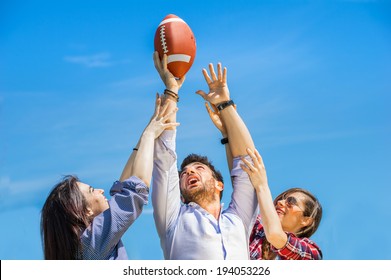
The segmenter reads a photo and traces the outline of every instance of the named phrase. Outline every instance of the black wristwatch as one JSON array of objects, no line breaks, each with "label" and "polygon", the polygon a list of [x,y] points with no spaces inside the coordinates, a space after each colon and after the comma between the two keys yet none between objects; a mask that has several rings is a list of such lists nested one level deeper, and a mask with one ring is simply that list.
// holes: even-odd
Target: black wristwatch
[{"label": "black wristwatch", "polygon": [[234,105],[234,101],[233,100],[229,100],[224,102],[223,102],[219,104],[216,106],[219,111],[221,111],[227,107],[231,105]]},{"label": "black wristwatch", "polygon": [[227,144],[229,142],[228,139],[228,137],[224,137],[226,138],[222,138],[220,142],[222,142],[220,143],[224,145]]}]

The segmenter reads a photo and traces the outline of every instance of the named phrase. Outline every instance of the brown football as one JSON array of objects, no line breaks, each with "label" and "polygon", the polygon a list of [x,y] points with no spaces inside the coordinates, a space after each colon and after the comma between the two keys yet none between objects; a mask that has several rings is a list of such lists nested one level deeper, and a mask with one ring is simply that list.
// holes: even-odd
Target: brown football
[{"label": "brown football", "polygon": [[162,58],[164,54],[167,54],[167,65],[169,70],[175,77],[180,78],[184,76],[189,70],[193,64],[196,53],[196,43],[194,35],[192,31],[185,21],[173,14],[168,14],[159,25],[155,33],[154,44],[155,50],[158,51],[160,59]]}]

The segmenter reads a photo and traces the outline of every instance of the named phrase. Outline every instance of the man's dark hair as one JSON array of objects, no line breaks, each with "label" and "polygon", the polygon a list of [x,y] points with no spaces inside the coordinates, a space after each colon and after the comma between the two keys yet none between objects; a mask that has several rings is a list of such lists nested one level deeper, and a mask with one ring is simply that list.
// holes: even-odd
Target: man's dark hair
[{"label": "man's dark hair", "polygon": [[[207,166],[211,169],[213,176],[216,180],[221,182],[224,183],[222,175],[220,171],[216,170],[214,166],[210,160],[205,156],[202,156],[197,154],[191,153],[193,154],[189,154],[183,161],[180,167],[179,174],[181,174],[183,170],[187,165],[192,163],[197,162],[201,163]],[[221,191],[220,196],[220,200],[222,197],[223,191]]]}]

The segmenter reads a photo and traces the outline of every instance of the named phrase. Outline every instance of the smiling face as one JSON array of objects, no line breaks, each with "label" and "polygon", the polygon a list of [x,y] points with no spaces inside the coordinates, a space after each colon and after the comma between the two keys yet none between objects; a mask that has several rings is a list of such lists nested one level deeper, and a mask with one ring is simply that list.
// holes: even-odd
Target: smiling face
[{"label": "smiling face", "polygon": [[210,202],[216,199],[220,200],[220,195],[219,195],[222,190],[222,183],[217,181],[214,177],[213,173],[209,167],[202,163],[198,162],[194,162],[185,166],[182,171],[179,175],[181,193],[185,203],[194,202],[200,204],[203,202]]},{"label": "smiling face", "polygon": [[77,184],[79,188],[86,200],[88,205],[89,213],[91,215],[91,219],[108,209],[109,207],[108,201],[104,195],[104,190],[100,189],[95,189],[92,187],[86,184],[81,182],[77,182]]},{"label": "smiling face", "polygon": [[313,222],[312,218],[306,216],[306,201],[309,199],[308,196],[303,193],[299,192],[286,193],[275,201],[275,207],[281,223],[283,230],[289,232],[297,234],[303,227],[308,226],[308,225]]}]

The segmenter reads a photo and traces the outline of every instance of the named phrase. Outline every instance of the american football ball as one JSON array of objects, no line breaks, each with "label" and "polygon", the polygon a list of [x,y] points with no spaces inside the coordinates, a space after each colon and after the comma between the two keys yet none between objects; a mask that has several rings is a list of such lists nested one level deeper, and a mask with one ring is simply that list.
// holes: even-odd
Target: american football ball
[{"label": "american football ball", "polygon": [[192,31],[185,21],[173,14],[168,14],[158,26],[155,34],[154,43],[155,51],[158,51],[160,59],[162,59],[163,55],[167,53],[167,66],[170,72],[177,78],[182,78],[189,70],[193,64],[196,53],[196,43],[194,35]]}]

